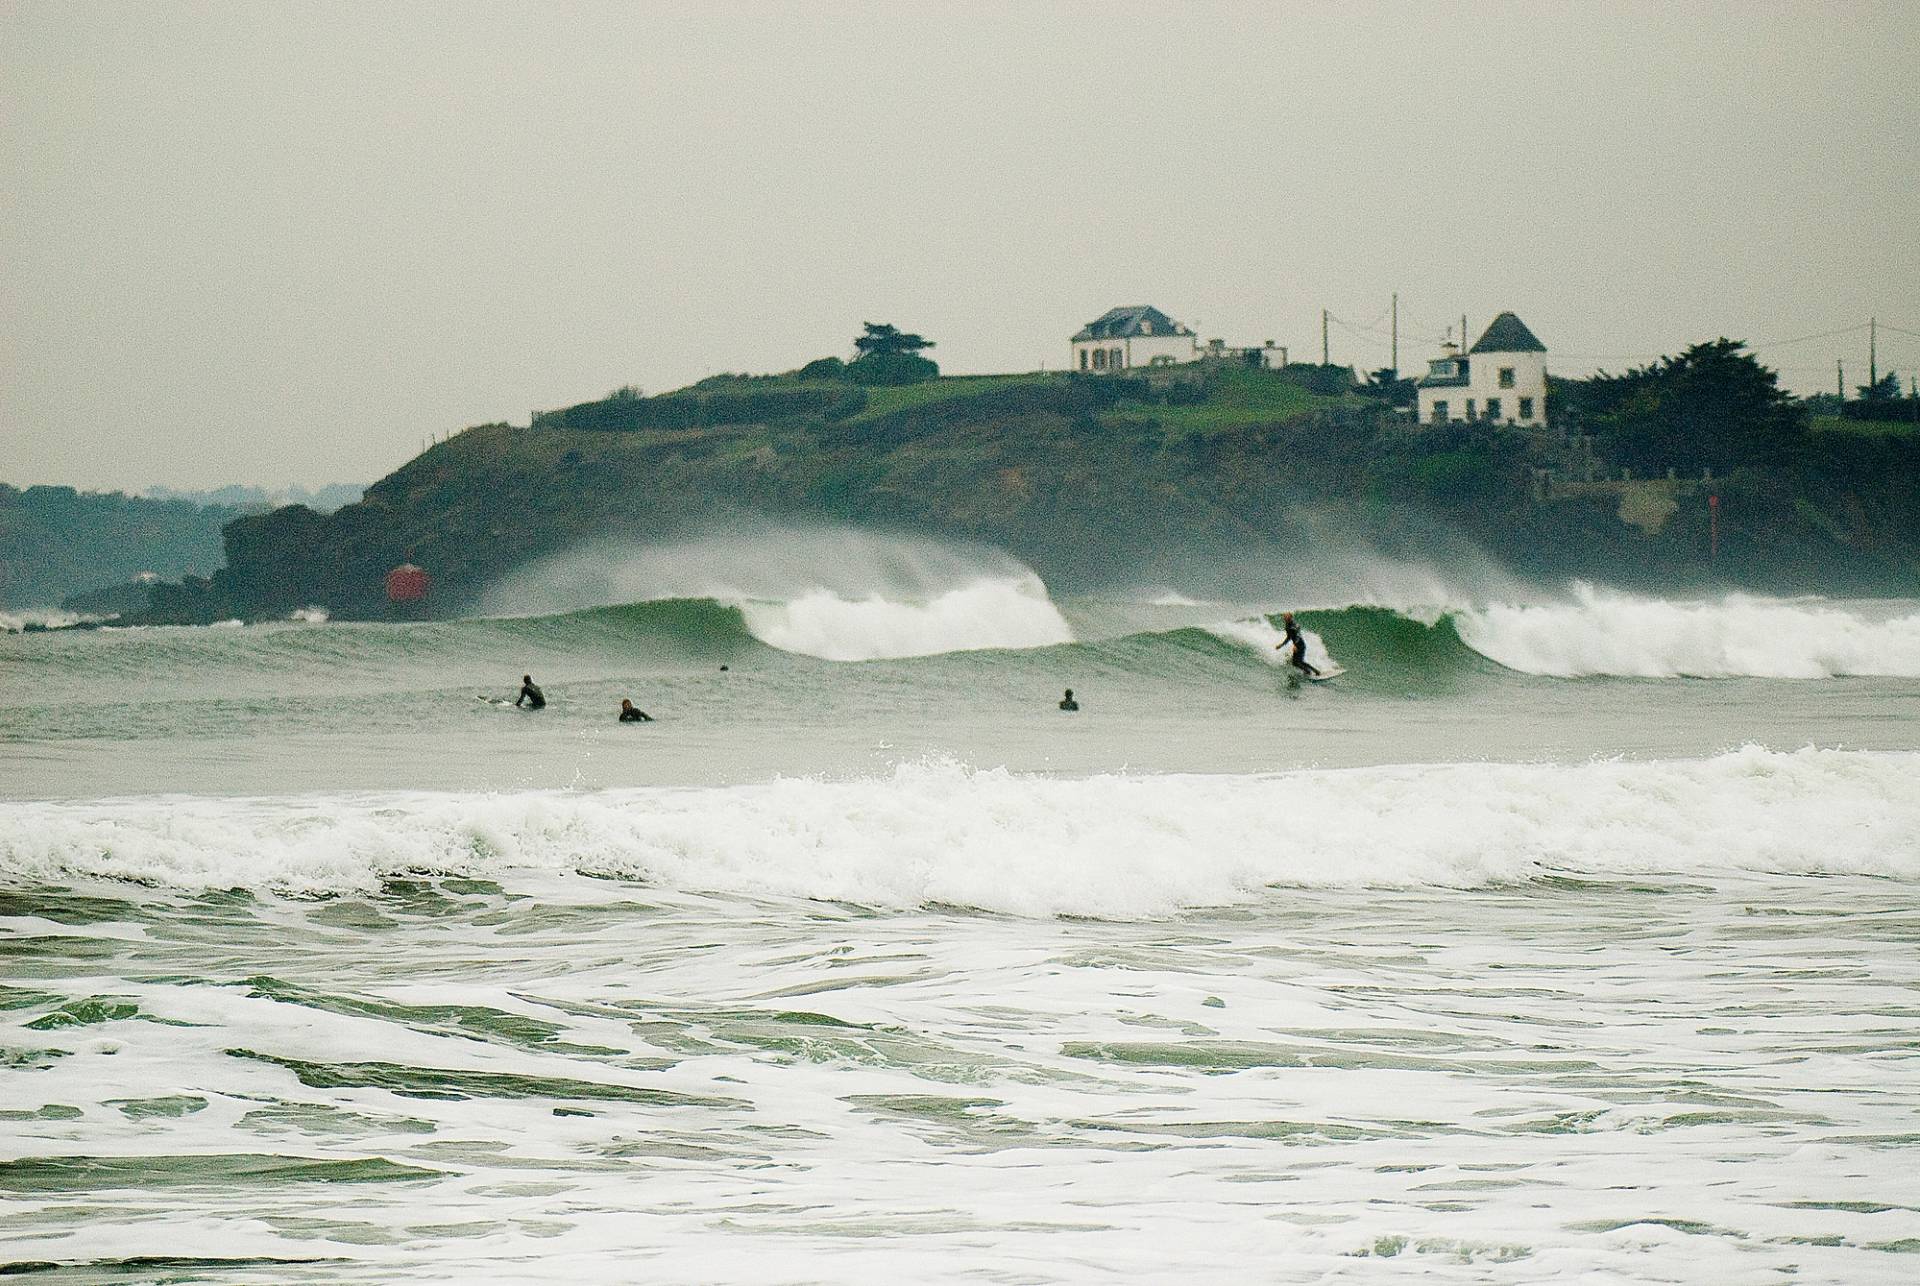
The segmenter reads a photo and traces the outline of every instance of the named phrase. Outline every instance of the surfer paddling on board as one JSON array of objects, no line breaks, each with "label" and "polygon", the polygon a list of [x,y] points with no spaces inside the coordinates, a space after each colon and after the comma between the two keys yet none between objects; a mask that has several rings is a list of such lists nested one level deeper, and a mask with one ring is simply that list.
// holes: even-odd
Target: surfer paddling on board
[{"label": "surfer paddling on board", "polygon": [[623,698],[618,718],[618,722],[649,722],[653,721],[652,717],[632,704],[631,699]]},{"label": "surfer paddling on board", "polygon": [[1288,663],[1311,678],[1319,678],[1322,672],[1305,659],[1306,645],[1304,637],[1292,613],[1287,611],[1281,618],[1285,637],[1282,642],[1276,645],[1276,650],[1293,648]]},{"label": "surfer paddling on board", "polygon": [[522,687],[518,697],[513,704],[518,707],[524,704],[531,710],[539,710],[545,707],[546,701],[542,692],[529,675],[524,675]]}]

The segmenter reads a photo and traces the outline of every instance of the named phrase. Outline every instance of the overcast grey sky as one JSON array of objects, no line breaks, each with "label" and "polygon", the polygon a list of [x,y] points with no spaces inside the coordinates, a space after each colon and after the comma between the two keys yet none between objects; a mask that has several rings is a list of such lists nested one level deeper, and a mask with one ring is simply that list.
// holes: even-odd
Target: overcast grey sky
[{"label": "overcast grey sky", "polygon": [[[1403,368],[1419,366],[1451,319],[1517,310],[1567,374],[1626,365],[1705,337],[1787,340],[1880,319],[1920,332],[1920,7],[1910,4],[881,4],[0,3],[0,480],[94,487],[375,480],[413,454],[427,435],[592,398],[626,382],[661,391],[721,370],[774,371],[847,349],[862,320],[892,321],[932,336],[950,373],[1062,366],[1070,332],[1115,303],[1151,303],[1230,343],[1273,339],[1317,360],[1320,308],[1332,309],[1334,360],[1383,366],[1389,294],[1401,295]],[[1801,391],[1832,388],[1835,356],[1865,379],[1862,332],[1763,351]],[[1914,369],[1920,340],[1887,332],[1881,364]]]}]

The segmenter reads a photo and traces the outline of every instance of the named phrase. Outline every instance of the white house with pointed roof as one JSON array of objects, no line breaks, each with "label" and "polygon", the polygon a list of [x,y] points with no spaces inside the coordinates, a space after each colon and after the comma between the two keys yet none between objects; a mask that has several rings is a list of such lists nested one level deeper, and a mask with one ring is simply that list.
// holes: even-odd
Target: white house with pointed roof
[{"label": "white house with pointed roof", "polygon": [[1538,428],[1546,425],[1546,348],[1513,312],[1501,312],[1464,356],[1450,344],[1442,357],[1429,361],[1429,372],[1417,381],[1418,419],[1422,424],[1474,421]]},{"label": "white house with pointed roof", "polygon": [[1113,308],[1075,334],[1071,339],[1073,371],[1109,373],[1137,366],[1165,365],[1193,361],[1196,356],[1196,338],[1191,330],[1151,305]]}]

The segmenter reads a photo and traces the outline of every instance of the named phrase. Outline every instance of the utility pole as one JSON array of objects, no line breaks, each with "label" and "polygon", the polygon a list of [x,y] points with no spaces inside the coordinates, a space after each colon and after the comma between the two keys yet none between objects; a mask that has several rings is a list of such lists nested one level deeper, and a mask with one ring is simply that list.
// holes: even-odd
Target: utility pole
[{"label": "utility pole", "polygon": [[1330,365],[1328,335],[1328,310],[1323,308],[1322,317],[1322,367]]},{"label": "utility pole", "polygon": [[1836,358],[1836,389],[1838,397],[1843,406],[1845,401],[1844,384],[1844,371],[1842,359]]},{"label": "utility pole", "polygon": [[1397,309],[1397,291],[1392,295],[1391,354],[1391,364],[1396,380],[1398,377]]},{"label": "utility pole", "polygon": [[1870,317],[1870,364],[1869,387],[1870,393],[1877,385],[1877,319]]},{"label": "utility pole", "polygon": [[1467,351],[1467,346],[1465,341],[1467,332],[1467,320],[1466,315],[1462,314],[1460,321],[1460,352],[1463,356]]}]

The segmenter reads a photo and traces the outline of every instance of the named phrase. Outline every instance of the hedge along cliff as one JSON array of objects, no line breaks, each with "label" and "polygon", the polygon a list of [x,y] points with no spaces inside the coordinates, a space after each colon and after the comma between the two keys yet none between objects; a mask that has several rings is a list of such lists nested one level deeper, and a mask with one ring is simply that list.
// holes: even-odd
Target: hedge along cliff
[{"label": "hedge along cliff", "polygon": [[[663,539],[763,520],[829,520],[995,544],[1029,563],[1058,589],[1154,583],[1226,587],[1253,568],[1269,588],[1338,547],[1449,566],[1483,553],[1518,573],[1651,588],[1728,586],[1825,592],[1916,591],[1920,528],[1898,479],[1920,479],[1915,443],[1873,443],[1888,459],[1859,463],[1842,443],[1804,470],[1737,471],[1714,486],[1722,497],[1719,561],[1709,566],[1705,496],[1688,497],[1655,532],[1621,521],[1616,497],[1543,496],[1533,482],[1539,444],[1485,426],[1415,427],[1383,401],[1352,393],[1346,376],[1310,367],[1279,371],[1178,369],[1143,380],[1046,375],[943,379],[881,390],[787,377],[720,377],[660,398],[618,397],[538,417],[533,428],[479,425],[438,444],[371,488],[362,502],[324,516],[296,505],[226,527],[227,568],[211,580],[157,592],[150,620],[277,616],[312,603],[344,616],[384,616],[383,574],[409,558],[433,573],[435,614],[460,613],[502,572],[595,538]],[[1845,481],[1879,470],[1880,488]]]}]

